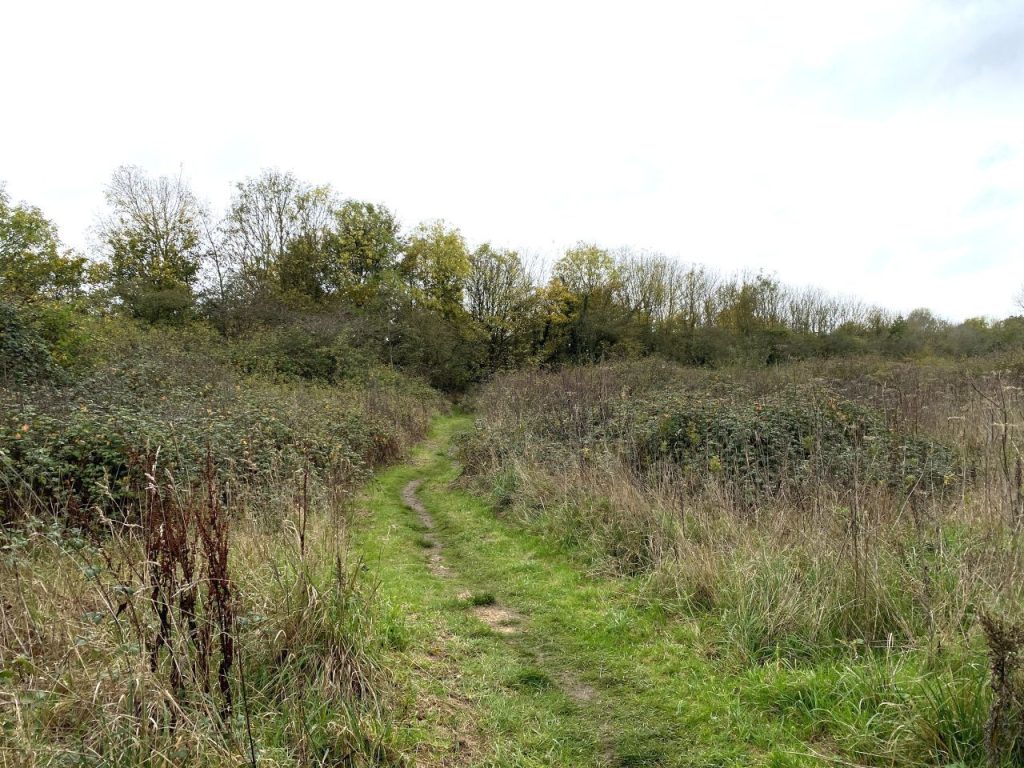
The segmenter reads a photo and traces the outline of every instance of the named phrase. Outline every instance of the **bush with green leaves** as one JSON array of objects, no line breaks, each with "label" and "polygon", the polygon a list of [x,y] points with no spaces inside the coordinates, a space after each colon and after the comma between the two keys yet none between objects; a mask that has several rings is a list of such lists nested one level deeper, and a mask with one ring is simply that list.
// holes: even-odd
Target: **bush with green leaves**
[{"label": "bush with green leaves", "polygon": [[60,369],[54,360],[44,338],[29,320],[27,313],[16,310],[14,306],[0,301],[0,381],[15,384],[22,384],[33,381],[57,378],[61,375]]},{"label": "bush with green leaves", "polygon": [[241,371],[279,379],[296,379],[333,383],[359,379],[375,364],[376,356],[371,352],[351,342],[352,332],[343,324],[322,323],[318,326],[310,327],[299,323],[275,328],[263,329],[231,343],[231,360]]},{"label": "bush with green leaves", "polygon": [[708,392],[658,396],[643,404],[631,403],[627,414],[619,414],[610,430],[639,440],[641,462],[667,458],[681,466],[690,477],[722,477],[749,495],[772,495],[822,482],[842,487],[883,486],[897,490],[939,491],[957,482],[959,459],[952,449],[936,440],[903,434],[889,427],[880,413],[822,387],[796,386],[758,397],[742,387],[717,387]]},{"label": "bush with green leaves", "polygon": [[366,477],[372,468],[400,456],[409,442],[419,436],[440,399],[424,385],[382,368],[363,368],[362,381],[333,385],[286,376],[273,378],[245,374],[230,363],[231,352],[205,330],[187,329],[174,333],[142,330],[132,324],[106,336],[105,363],[63,385],[43,383],[0,389],[0,508],[9,516],[30,508],[71,510],[91,521],[99,510],[109,515],[128,515],[137,505],[145,482],[141,468],[152,460],[186,486],[192,483],[209,454],[231,493],[255,503],[271,495],[296,472],[307,472],[333,486],[349,488]]}]

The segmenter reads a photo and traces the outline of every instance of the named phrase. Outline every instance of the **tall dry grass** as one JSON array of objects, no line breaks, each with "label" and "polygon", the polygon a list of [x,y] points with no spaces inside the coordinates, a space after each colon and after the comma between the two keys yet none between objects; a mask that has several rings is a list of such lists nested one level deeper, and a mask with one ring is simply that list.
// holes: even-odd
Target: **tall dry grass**
[{"label": "tall dry grass", "polygon": [[[757,373],[696,371],[651,361],[551,372],[512,373],[489,384],[480,395],[477,430],[462,452],[471,481],[491,491],[507,515],[590,557],[596,567],[645,582],[651,599],[707,621],[727,657],[749,665],[779,664],[810,669],[854,659],[858,674],[877,667],[876,659],[903,658],[900,675],[916,670],[911,694],[892,694],[864,729],[884,729],[852,749],[860,761],[903,764],[914,754],[1001,765],[1019,758],[1024,732],[1024,684],[1017,660],[1024,601],[1020,432],[1024,419],[1021,372],[869,363],[831,368],[821,362]],[[742,396],[759,402],[780,392],[828,391],[874,413],[891,434],[942,445],[951,459],[941,479],[928,488],[920,472],[901,483],[868,483],[856,445],[847,476],[795,470],[753,494],[713,456],[684,460],[669,452],[653,460],[636,460],[649,451],[652,418],[663,420],[681,403],[704,402],[739,387]],[[907,716],[883,728],[887,707]],[[905,722],[919,723],[911,739]]]},{"label": "tall dry grass", "polygon": [[0,439],[0,766],[351,766],[403,764],[391,744],[395,690],[378,659],[398,632],[348,545],[354,493],[377,467],[398,460],[424,432],[438,401],[425,387],[380,370],[361,383],[335,387],[292,381],[272,382],[239,377],[218,362],[173,345],[170,351],[123,358],[123,366],[76,385],[0,390],[4,410]]},{"label": "tall dry grass", "polygon": [[242,514],[225,502],[211,469],[204,486],[186,490],[150,464],[147,509],[138,524],[108,519],[105,537],[85,537],[69,531],[61,518],[33,518],[15,530],[6,530],[0,570],[0,700],[4,726],[0,734],[0,766],[80,765],[265,766],[402,764],[390,747],[389,674],[376,660],[389,618],[376,612],[373,595],[346,543],[350,511],[331,503],[332,495],[320,488],[302,498],[299,477],[279,528],[269,529],[260,517]]}]

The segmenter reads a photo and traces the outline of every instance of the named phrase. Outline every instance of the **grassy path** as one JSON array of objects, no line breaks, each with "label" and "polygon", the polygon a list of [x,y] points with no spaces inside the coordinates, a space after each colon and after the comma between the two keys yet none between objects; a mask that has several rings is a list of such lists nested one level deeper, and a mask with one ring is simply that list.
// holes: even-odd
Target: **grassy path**
[{"label": "grassy path", "polygon": [[749,672],[725,669],[711,657],[697,622],[668,618],[640,598],[640,592],[628,580],[592,578],[568,555],[497,518],[484,500],[451,487],[459,471],[448,453],[459,432],[473,427],[468,417],[439,418],[410,462],[380,475],[366,493],[367,516],[357,535],[357,547],[380,586],[397,673],[408,696],[398,712],[398,741],[420,766],[790,766],[814,764],[781,717],[767,716],[764,708],[749,704],[760,684]]}]

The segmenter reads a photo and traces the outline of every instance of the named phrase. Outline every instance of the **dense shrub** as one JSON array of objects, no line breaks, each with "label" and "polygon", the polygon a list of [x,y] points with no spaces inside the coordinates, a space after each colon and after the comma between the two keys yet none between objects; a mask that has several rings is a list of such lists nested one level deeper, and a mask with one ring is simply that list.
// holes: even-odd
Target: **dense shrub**
[{"label": "dense shrub", "polygon": [[957,458],[952,450],[938,441],[902,434],[890,428],[878,412],[823,388],[794,386],[759,399],[742,387],[696,394],[662,396],[642,405],[631,403],[625,413],[617,414],[612,429],[620,438],[640,440],[640,461],[668,458],[682,466],[690,476],[721,476],[741,487],[745,494],[773,494],[822,482],[849,488],[859,483],[907,491],[943,489],[957,478]]},{"label": "dense shrub", "polygon": [[[511,373],[487,385],[478,400],[488,420],[495,422],[494,439],[484,448],[499,463],[551,446],[547,459],[554,462],[567,451],[577,455],[615,454],[643,475],[667,461],[682,470],[689,486],[729,484],[744,498],[799,495],[818,486],[847,490],[857,487],[942,494],[957,485],[963,473],[963,455],[951,447],[949,434],[923,430],[920,399],[941,390],[916,382],[914,391],[873,383],[857,385],[857,372],[840,371],[841,379],[833,379],[832,371],[784,368],[754,377],[745,371],[712,372],[651,360],[572,369],[544,374]],[[883,371],[877,377],[891,377],[893,372]]]},{"label": "dense shrub", "polygon": [[0,381],[18,385],[33,381],[52,379],[60,376],[60,370],[55,362],[43,337],[29,321],[26,313],[17,311],[13,306],[0,301]]},{"label": "dense shrub", "polygon": [[0,389],[0,507],[9,515],[31,507],[74,511],[90,520],[99,508],[109,515],[129,515],[138,505],[143,457],[156,457],[158,467],[189,485],[209,453],[231,493],[255,504],[300,469],[339,487],[349,487],[366,477],[373,467],[398,457],[410,440],[420,435],[437,398],[423,385],[383,369],[363,367],[361,382],[335,386],[284,376],[276,380],[246,374],[230,364],[230,352],[205,331],[195,329],[161,334],[128,327],[106,336],[107,358],[115,361],[63,385],[41,383]]},{"label": "dense shrub", "polygon": [[292,378],[329,383],[361,378],[376,362],[373,354],[353,344],[350,339],[350,332],[345,327],[311,327],[300,325],[292,325],[287,327],[265,329],[231,343],[231,357],[234,364],[242,371],[261,375],[265,377]]}]

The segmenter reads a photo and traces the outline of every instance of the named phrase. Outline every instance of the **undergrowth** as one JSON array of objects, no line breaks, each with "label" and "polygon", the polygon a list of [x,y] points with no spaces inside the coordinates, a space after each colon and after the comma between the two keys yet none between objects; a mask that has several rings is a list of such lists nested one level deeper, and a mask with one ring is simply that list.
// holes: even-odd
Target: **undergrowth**
[{"label": "undergrowth", "polygon": [[428,388],[383,368],[367,368],[359,380],[331,384],[292,378],[247,375],[231,363],[231,353],[212,334],[196,329],[186,333],[128,328],[107,335],[102,361],[69,381],[41,378],[0,389],[0,508],[9,518],[26,509],[61,509],[82,526],[94,521],[99,511],[129,519],[141,502],[136,492],[141,457],[159,448],[159,463],[186,484],[196,481],[209,454],[236,505],[266,507],[291,474],[306,468],[333,490],[351,489],[366,479],[374,467],[394,461],[424,432],[430,413],[440,402]]},{"label": "undergrowth", "polygon": [[[305,378],[286,370],[249,370],[238,355],[259,355],[261,349],[224,340],[205,328],[148,328],[115,318],[82,318],[97,334],[74,365],[65,364],[30,323],[17,326],[22,340],[5,335],[5,375],[0,392],[0,764],[7,766],[308,766],[402,765],[404,759],[391,745],[392,674],[378,661],[391,642],[393,618],[374,599],[375,586],[350,552],[351,496],[376,468],[399,460],[424,431],[441,400],[423,384],[357,359],[341,378]],[[22,347],[39,354],[19,360]]]},{"label": "undergrowth", "polygon": [[1010,429],[1024,414],[1014,373],[892,365],[836,368],[799,366],[756,376],[743,371],[704,372],[646,360],[550,373],[510,373],[493,381],[478,396],[477,429],[461,448],[470,483],[490,493],[504,513],[588,559],[594,568],[643,581],[650,600],[683,616],[699,617],[723,660],[764,677],[763,706],[775,708],[804,727],[806,737],[861,765],[1010,765],[1021,759],[1024,737],[1019,663],[1021,607],[1020,461]]}]

